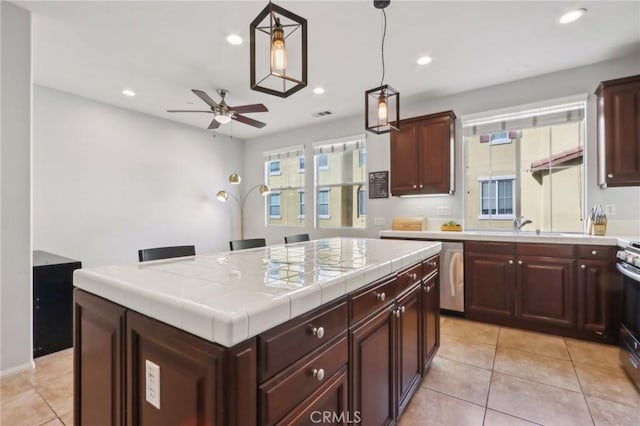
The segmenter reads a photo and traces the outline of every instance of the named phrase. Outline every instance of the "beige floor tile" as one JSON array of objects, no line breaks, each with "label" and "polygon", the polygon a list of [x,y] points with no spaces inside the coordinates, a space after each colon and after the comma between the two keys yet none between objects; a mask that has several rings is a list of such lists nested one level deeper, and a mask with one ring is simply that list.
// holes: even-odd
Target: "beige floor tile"
[{"label": "beige floor tile", "polygon": [[488,408],[485,415],[484,426],[533,426],[537,425],[537,424],[502,413],[489,409]]},{"label": "beige floor tile", "polygon": [[576,364],[594,365],[600,367],[616,369],[617,370],[621,368],[619,360],[619,348],[616,346],[587,342],[566,338],[565,341],[569,351],[572,361]]},{"label": "beige floor tile", "polygon": [[507,347],[518,349],[525,351],[547,356],[554,357],[565,360],[570,360],[569,354],[563,338],[549,335],[508,328],[501,328],[498,342],[498,346]]},{"label": "beige floor tile", "polygon": [[35,389],[31,388],[7,398],[2,398],[1,405],[1,413],[0,424],[5,425],[17,426],[22,425],[39,425],[56,418],[54,413],[45,402]]},{"label": "beige floor tile", "polygon": [[496,345],[498,335],[499,327],[493,325],[475,322],[451,317],[445,321],[441,328],[441,334],[453,337],[461,338],[470,343],[485,344]]},{"label": "beige floor tile", "polygon": [[560,387],[577,392],[581,392],[581,390],[572,362],[546,356],[537,355],[532,353],[510,348],[498,347],[494,366],[494,370],[502,373],[532,380],[541,383]]},{"label": "beige floor tile", "polygon": [[595,425],[596,426],[612,425],[625,426],[635,426],[640,425],[640,412],[637,408],[586,395],[587,403],[590,409]]},{"label": "beige floor tile", "polygon": [[46,386],[60,377],[69,376],[73,375],[73,353],[70,349],[59,352],[42,357],[35,360],[36,364],[36,368],[30,373],[29,378],[30,382],[35,386]]},{"label": "beige floor tile", "polygon": [[0,379],[0,394],[2,398],[9,397],[27,390],[32,387],[29,378],[31,373],[27,372],[23,372],[6,377]]},{"label": "beige floor tile", "polygon": [[491,371],[439,357],[435,357],[429,370],[423,382],[422,386],[442,393],[484,406],[486,403],[491,376]]},{"label": "beige floor tile", "polygon": [[60,417],[65,426],[73,426],[73,411],[71,411],[61,416]]},{"label": "beige floor tile", "polygon": [[37,390],[55,412],[59,416],[73,410],[73,376],[63,376],[54,380],[46,386],[38,386]]},{"label": "beige floor tile", "polygon": [[575,366],[579,381],[585,394],[631,406],[640,409],[640,394],[623,371],[583,365],[577,365]]},{"label": "beige floor tile", "polygon": [[440,319],[440,325],[441,325],[446,321],[446,317],[445,316],[441,316]]},{"label": "beige floor tile", "polygon": [[424,388],[419,388],[406,411],[400,419],[399,426],[422,426],[426,425],[461,426],[478,426],[482,425],[485,408],[474,404],[441,394],[437,392]]},{"label": "beige floor tile", "polygon": [[65,426],[60,419],[56,417],[56,418],[50,421],[43,424],[42,426]]},{"label": "beige floor tile", "polygon": [[590,415],[583,395],[579,393],[494,372],[492,378],[488,404],[489,408],[524,419],[549,426],[558,425],[566,426],[575,425],[581,426],[592,424]]},{"label": "beige floor tile", "polygon": [[496,346],[487,344],[473,343],[468,342],[463,338],[458,337],[446,334],[441,334],[441,338],[440,347],[438,351],[438,356],[483,368],[490,369],[493,367]]}]

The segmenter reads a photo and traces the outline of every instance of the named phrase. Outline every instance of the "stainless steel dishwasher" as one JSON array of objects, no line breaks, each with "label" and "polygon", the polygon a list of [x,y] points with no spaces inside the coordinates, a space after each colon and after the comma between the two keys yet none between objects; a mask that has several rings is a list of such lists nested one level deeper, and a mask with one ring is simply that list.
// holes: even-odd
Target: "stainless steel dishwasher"
[{"label": "stainless steel dishwasher", "polygon": [[443,242],[441,254],[441,268],[440,299],[441,309],[460,313],[464,312],[464,258],[463,243],[459,243]]}]

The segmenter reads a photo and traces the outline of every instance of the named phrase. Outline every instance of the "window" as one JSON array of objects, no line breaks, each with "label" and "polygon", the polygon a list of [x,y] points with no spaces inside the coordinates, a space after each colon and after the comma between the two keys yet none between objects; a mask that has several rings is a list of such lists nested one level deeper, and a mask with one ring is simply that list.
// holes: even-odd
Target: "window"
[{"label": "window", "polygon": [[364,189],[360,189],[359,192],[359,199],[358,208],[359,216],[364,216],[366,215],[367,207],[367,191]]},{"label": "window", "polygon": [[586,95],[520,107],[462,118],[463,125],[466,179],[465,225],[467,229],[513,229],[513,218],[520,217],[533,222],[524,229],[531,231],[538,229],[547,232],[584,232],[585,169],[584,160]]},{"label": "window", "polygon": [[320,189],[318,192],[318,214],[319,218],[330,219],[329,198],[329,189]]},{"label": "window", "polygon": [[304,164],[305,166],[304,146],[300,145],[265,152],[265,182],[271,189],[273,196],[268,197],[265,215],[267,226],[281,225],[286,226],[303,226],[305,217],[304,210],[304,204],[300,205],[300,191],[304,191],[305,179]]},{"label": "window", "polygon": [[277,219],[281,218],[281,193],[272,191],[269,195],[269,217]]},{"label": "window", "polygon": [[515,218],[514,213],[514,202],[513,191],[515,179],[515,175],[511,177],[479,178],[479,182],[481,187],[481,203],[479,219],[507,219],[512,220]]},{"label": "window", "polygon": [[318,170],[329,170],[329,162],[328,155],[326,154],[321,154],[317,156],[317,160]]},{"label": "window", "polygon": [[298,192],[298,218],[304,218],[305,214],[305,192],[301,190],[299,191]]},{"label": "window", "polygon": [[269,174],[272,175],[281,175],[280,162],[281,161],[271,161],[269,165]]},{"label": "window", "polygon": [[315,195],[315,223],[317,228],[366,228],[366,184],[367,180],[366,165],[366,142],[364,136],[355,136],[337,140],[315,143],[314,147],[315,161],[316,166],[314,183]]}]

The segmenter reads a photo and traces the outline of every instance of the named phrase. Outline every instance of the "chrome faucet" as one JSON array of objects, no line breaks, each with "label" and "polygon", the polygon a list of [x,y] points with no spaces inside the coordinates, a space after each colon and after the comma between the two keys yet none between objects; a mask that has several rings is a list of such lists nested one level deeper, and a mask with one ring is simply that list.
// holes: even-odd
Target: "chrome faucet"
[{"label": "chrome faucet", "polygon": [[523,216],[520,217],[513,220],[513,230],[517,232],[521,230],[525,225],[533,223],[532,221],[527,219],[528,220],[520,221],[525,217]]}]

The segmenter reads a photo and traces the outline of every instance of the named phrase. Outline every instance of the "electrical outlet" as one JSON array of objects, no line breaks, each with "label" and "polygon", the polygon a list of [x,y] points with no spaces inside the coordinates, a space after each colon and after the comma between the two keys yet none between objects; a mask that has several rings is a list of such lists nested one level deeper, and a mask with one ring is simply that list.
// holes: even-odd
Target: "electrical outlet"
[{"label": "electrical outlet", "polygon": [[385,226],[386,220],[385,222],[385,217],[375,217],[374,220],[374,226]]},{"label": "electrical outlet", "polygon": [[612,216],[616,214],[616,208],[615,204],[606,204],[605,207],[605,214],[608,216]]},{"label": "electrical outlet", "polygon": [[440,216],[449,217],[451,214],[451,210],[449,206],[438,206],[437,209],[437,215]]},{"label": "electrical outlet", "polygon": [[146,385],[146,401],[158,409],[160,409],[160,367],[156,364],[146,359],[145,363]]},{"label": "electrical outlet", "polygon": [[418,208],[418,214],[416,214],[420,217],[424,216],[424,209],[422,208]]}]

